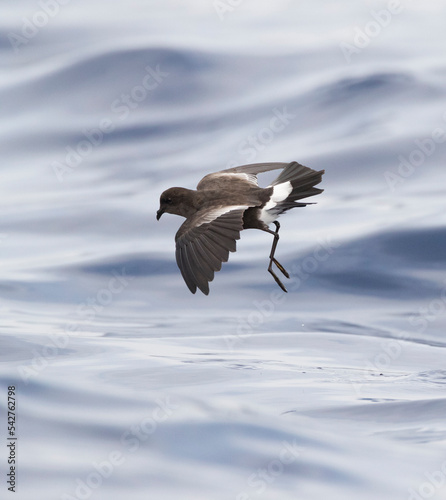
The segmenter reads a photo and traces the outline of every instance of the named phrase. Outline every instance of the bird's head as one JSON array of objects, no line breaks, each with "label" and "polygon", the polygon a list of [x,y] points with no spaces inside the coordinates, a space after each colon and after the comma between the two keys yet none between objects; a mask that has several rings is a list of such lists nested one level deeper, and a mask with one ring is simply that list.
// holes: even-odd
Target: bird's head
[{"label": "bird's head", "polygon": [[178,187],[173,187],[163,192],[160,197],[160,206],[156,216],[158,221],[164,212],[182,216],[187,218],[194,211],[192,202],[191,191],[187,189]]}]

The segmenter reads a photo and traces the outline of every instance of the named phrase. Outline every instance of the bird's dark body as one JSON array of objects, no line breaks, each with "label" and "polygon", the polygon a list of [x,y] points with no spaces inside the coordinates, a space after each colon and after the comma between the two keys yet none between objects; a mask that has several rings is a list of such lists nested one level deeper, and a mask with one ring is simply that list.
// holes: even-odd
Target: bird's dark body
[{"label": "bird's dark body", "polygon": [[268,229],[268,225],[259,218],[259,214],[261,213],[261,207],[249,207],[243,214],[243,229],[256,229],[263,230]]},{"label": "bird's dark body", "polygon": [[[278,231],[280,226],[276,220],[280,214],[292,208],[306,206],[298,200],[319,194],[323,190],[313,187],[320,182],[324,171],[317,172],[295,162],[246,165],[206,175],[199,183],[196,190],[174,187],[163,192],[160,199],[160,208],[157,214],[158,220],[165,211],[187,218],[176,234],[176,256],[178,265],[189,289],[194,293],[198,287],[205,295],[209,293],[208,283],[213,280],[214,272],[220,270],[222,262],[226,262],[230,252],[236,251],[236,242],[240,237],[240,232],[245,229],[259,229],[274,235],[273,245],[270,256],[270,264],[268,270],[282,289],[287,291],[272,269],[273,262],[285,276],[290,276],[274,257],[275,249],[279,238]],[[258,187],[256,174],[276,169],[282,169],[281,173],[271,185],[265,188]],[[276,232],[269,229],[269,223],[276,224]]]}]

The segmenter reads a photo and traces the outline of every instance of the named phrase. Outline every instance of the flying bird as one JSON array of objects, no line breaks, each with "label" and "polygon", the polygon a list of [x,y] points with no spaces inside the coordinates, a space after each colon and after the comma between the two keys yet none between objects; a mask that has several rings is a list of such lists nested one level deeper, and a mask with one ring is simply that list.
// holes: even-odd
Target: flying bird
[{"label": "flying bird", "polygon": [[[168,189],[161,194],[157,220],[165,213],[180,215],[187,218],[175,235],[176,247],[176,261],[186,284],[192,293],[196,293],[198,287],[205,295],[209,295],[209,284],[214,278],[214,273],[220,270],[223,262],[227,262],[230,252],[236,252],[236,240],[240,239],[240,232],[245,229],[258,229],[273,235],[268,270],[283,291],[288,291],[273,270],[273,263],[287,279],[289,274],[274,256],[279,238],[280,223],[276,220],[282,213],[295,207],[302,207],[308,204],[296,201],[319,194],[324,190],[313,187],[321,182],[325,170],[315,171],[296,162],[289,163],[263,163],[251,164],[228,169],[206,175],[198,184],[196,190],[174,187]],[[257,174],[279,169],[283,171],[267,188],[258,187]],[[270,223],[275,225],[275,232],[269,228]]]}]

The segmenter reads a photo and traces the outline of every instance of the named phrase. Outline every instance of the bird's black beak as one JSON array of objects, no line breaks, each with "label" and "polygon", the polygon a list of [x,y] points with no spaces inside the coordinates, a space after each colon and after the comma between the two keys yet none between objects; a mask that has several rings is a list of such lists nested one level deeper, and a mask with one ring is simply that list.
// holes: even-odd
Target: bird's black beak
[{"label": "bird's black beak", "polygon": [[157,217],[157,220],[159,220],[164,212],[165,210],[161,208],[157,211],[156,219]]}]

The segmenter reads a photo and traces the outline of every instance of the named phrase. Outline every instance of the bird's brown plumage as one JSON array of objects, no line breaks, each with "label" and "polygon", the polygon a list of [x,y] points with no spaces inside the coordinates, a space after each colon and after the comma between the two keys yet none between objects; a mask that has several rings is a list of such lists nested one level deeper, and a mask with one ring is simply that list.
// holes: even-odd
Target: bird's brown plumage
[{"label": "bird's brown plumage", "polygon": [[[176,234],[176,260],[185,281],[191,292],[195,293],[198,287],[205,295],[209,294],[209,282],[213,280],[215,272],[220,270],[222,263],[228,261],[229,253],[236,251],[236,243],[243,229],[255,228],[270,232],[268,225],[270,216],[275,220],[281,213],[292,208],[307,205],[296,201],[317,194],[323,191],[313,186],[320,182],[324,171],[317,172],[296,162],[289,163],[262,163],[241,166],[206,175],[198,184],[196,190],[174,187],[163,192],[160,198],[160,208],[157,213],[157,220],[166,212],[186,217],[185,221]],[[271,185],[265,188],[258,187],[257,174],[282,168],[281,174]],[[288,190],[285,198],[276,202],[274,198],[275,186],[286,186]],[[266,212],[269,216],[267,221],[262,219]],[[275,276],[276,281],[285,289],[278,280]]]}]

